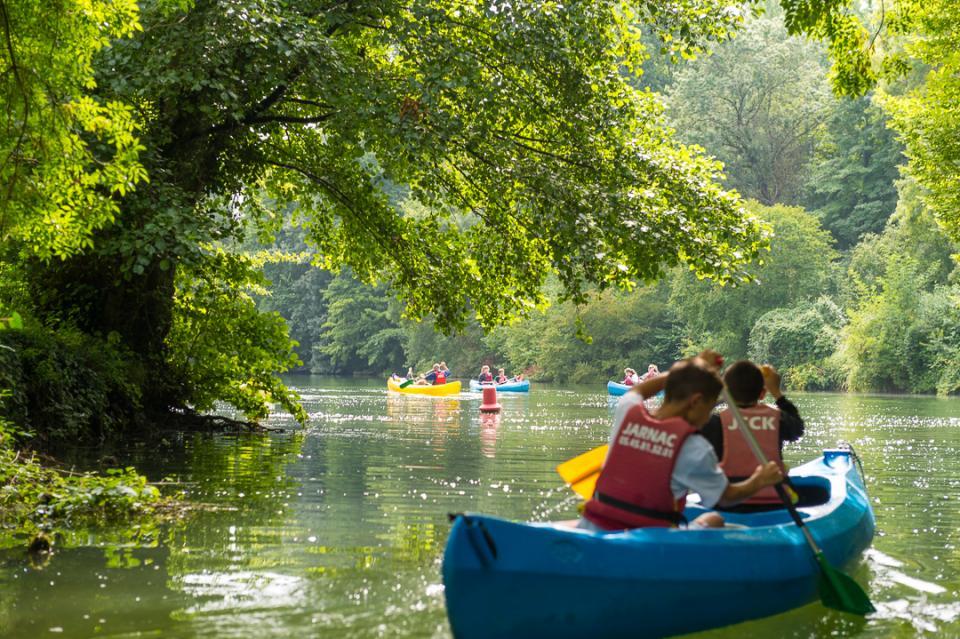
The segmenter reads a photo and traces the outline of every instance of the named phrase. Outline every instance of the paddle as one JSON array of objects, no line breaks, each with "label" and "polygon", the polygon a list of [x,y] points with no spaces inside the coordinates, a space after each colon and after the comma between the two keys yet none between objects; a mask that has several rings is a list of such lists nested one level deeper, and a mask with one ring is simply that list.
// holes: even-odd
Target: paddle
[{"label": "paddle", "polygon": [[[826,606],[840,611],[860,615],[876,611],[867,595],[856,581],[830,564],[817,544],[786,492],[782,482],[774,487],[794,522],[802,531],[808,545],[813,553],[819,569],[818,590],[821,602]],[[767,459],[750,430],[746,425],[738,407],[732,400],[725,386],[722,392],[723,398],[731,410],[736,424],[755,456],[761,464],[767,464]]]},{"label": "paddle", "polygon": [[579,495],[584,499],[590,499],[593,495],[595,485],[609,446],[605,444],[560,464],[556,469],[563,480]]},{"label": "paddle", "polygon": [[399,388],[405,388],[409,386],[415,382],[415,379],[412,378],[405,381],[399,385]]}]

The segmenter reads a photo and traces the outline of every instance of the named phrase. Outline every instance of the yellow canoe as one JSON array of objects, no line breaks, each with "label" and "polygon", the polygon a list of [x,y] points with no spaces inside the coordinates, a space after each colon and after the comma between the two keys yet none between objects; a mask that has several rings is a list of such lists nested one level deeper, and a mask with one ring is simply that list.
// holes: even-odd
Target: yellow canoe
[{"label": "yellow canoe", "polygon": [[444,396],[458,394],[461,390],[461,381],[456,381],[438,385],[411,385],[401,389],[400,385],[392,379],[388,379],[387,384],[388,390],[401,393],[422,395],[435,396]]}]

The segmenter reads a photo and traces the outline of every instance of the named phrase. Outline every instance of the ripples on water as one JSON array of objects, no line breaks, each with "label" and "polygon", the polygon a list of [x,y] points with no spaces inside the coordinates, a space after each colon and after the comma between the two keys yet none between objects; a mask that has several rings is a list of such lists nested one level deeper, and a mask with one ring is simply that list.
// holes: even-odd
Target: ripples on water
[{"label": "ripples on water", "polygon": [[[448,637],[439,567],[450,512],[480,511],[517,519],[570,519],[577,503],[553,473],[556,464],[605,441],[613,406],[601,388],[557,390],[535,384],[529,396],[501,394],[502,415],[480,416],[480,395],[466,393],[454,399],[387,395],[380,383],[297,378],[311,420],[306,430],[293,429],[290,418],[278,417],[271,423],[292,430],[272,436],[198,436],[151,451],[131,450],[130,458],[153,477],[169,476],[185,485],[190,500],[207,506],[184,522],[144,536],[144,543],[121,548],[100,537],[73,541],[80,547],[58,551],[47,569],[33,570],[18,551],[0,554],[0,636],[327,637]],[[700,637],[873,637],[960,636],[958,525],[958,400],[802,394],[794,399],[808,423],[808,436],[785,451],[788,462],[798,464],[843,439],[852,442],[863,460],[880,530],[873,548],[853,574],[868,587],[880,611],[865,622],[829,611],[816,604],[777,617],[696,635]]]}]

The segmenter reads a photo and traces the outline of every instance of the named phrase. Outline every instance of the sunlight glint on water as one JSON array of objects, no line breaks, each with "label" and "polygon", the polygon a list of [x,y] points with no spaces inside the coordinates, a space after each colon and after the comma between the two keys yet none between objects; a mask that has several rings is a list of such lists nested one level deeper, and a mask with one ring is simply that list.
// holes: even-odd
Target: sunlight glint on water
[{"label": "sunlight glint on water", "polygon": [[[556,389],[535,383],[530,396],[501,394],[502,415],[480,417],[479,394],[464,394],[455,399],[388,396],[380,381],[290,378],[301,389],[311,421],[307,429],[266,436],[198,436],[154,450],[129,452],[129,459],[154,477],[171,476],[188,484],[190,501],[205,505],[191,519],[145,539],[144,547],[118,548],[93,537],[89,547],[60,550],[44,570],[32,569],[20,551],[0,554],[0,637],[162,636],[167,637],[448,637],[439,567],[451,512],[481,511],[511,518],[544,520],[574,518],[576,502],[558,482],[554,465],[606,440],[612,409],[603,388]],[[861,397],[811,394],[794,397],[808,423],[808,437],[785,451],[788,463],[796,464],[845,439],[853,444],[863,460],[880,531],[866,560],[851,571],[868,588],[880,612],[865,622],[813,605],[773,618],[695,635],[704,638],[857,636],[862,637],[960,636],[960,555],[958,545],[960,465],[960,401],[913,397]],[[272,424],[289,429],[293,422],[279,416]]]}]

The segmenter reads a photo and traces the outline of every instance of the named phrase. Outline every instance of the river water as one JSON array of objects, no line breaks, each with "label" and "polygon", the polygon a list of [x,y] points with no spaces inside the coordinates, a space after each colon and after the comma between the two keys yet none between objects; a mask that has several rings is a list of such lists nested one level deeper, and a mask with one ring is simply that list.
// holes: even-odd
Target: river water
[{"label": "river water", "polygon": [[[447,513],[470,510],[511,518],[541,520],[574,518],[576,503],[553,471],[556,464],[605,441],[614,406],[602,387],[563,388],[534,384],[531,394],[501,394],[502,415],[480,419],[478,394],[465,393],[450,399],[388,395],[382,382],[299,377],[288,380],[302,393],[311,420],[305,429],[280,415],[269,422],[287,431],[269,435],[195,435],[122,451],[119,462],[135,464],[152,479],[174,481],[197,510],[182,521],[119,540],[108,532],[67,535],[47,566],[34,567],[19,549],[0,552],[0,637],[258,637],[449,637],[440,572],[442,552],[449,528]],[[851,574],[866,587],[879,611],[863,621],[812,604],[787,614],[696,635],[703,639],[758,637],[960,637],[960,493],[960,400],[923,397],[804,394],[792,396],[807,424],[807,437],[785,449],[786,462],[797,465],[842,440],[852,442],[863,461],[879,528],[872,548]]]}]

